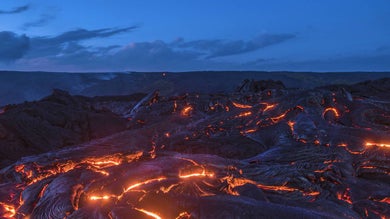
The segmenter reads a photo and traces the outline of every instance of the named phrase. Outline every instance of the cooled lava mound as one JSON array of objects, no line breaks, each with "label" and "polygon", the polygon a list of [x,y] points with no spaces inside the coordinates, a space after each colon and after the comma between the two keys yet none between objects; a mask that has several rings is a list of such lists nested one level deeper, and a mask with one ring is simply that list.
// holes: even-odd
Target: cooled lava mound
[{"label": "cooled lava mound", "polygon": [[281,82],[245,80],[234,93],[216,93],[210,94],[194,93],[165,97],[156,92],[118,97],[104,97],[90,98],[70,95],[59,90],[40,101],[9,106],[0,111],[0,142],[3,162],[0,172],[0,218],[192,218],[390,218],[390,79],[383,79],[348,86],[336,85],[311,89],[286,89]]}]

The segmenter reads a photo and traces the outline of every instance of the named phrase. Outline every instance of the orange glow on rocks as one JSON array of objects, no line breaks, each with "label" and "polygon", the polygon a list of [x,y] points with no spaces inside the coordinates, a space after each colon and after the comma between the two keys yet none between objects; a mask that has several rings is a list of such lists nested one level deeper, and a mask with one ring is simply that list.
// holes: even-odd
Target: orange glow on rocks
[{"label": "orange glow on rocks", "polygon": [[187,116],[186,117],[190,115],[193,109],[193,107],[191,106],[187,106],[183,108],[181,112],[182,117],[183,116]]},{"label": "orange glow on rocks", "polygon": [[0,202],[0,207],[4,208],[3,209],[3,211],[0,211],[4,214],[2,215],[0,215],[3,218],[14,218],[15,214],[16,214],[16,210],[15,207],[7,204],[3,203]]},{"label": "orange glow on rocks", "polygon": [[133,184],[129,186],[125,189],[123,193],[125,193],[129,191],[139,187],[143,185],[149,184],[154,182],[158,182],[166,179],[166,177],[161,177],[157,178],[151,179],[145,181]]},{"label": "orange glow on rocks", "polygon": [[236,102],[232,102],[232,103],[236,108],[245,109],[250,109],[253,107],[251,105],[247,105],[238,103]]},{"label": "orange glow on rocks", "polygon": [[145,210],[145,209],[138,208],[134,208],[134,209],[143,213],[153,218],[157,219],[161,219],[161,217],[157,214],[153,212]]},{"label": "orange glow on rocks", "polygon": [[96,201],[94,200],[107,200],[111,198],[112,198],[112,196],[104,195],[102,196],[92,196],[91,195],[90,200]]},{"label": "orange glow on rocks", "polygon": [[329,108],[324,109],[322,116],[324,118],[326,114],[326,113],[331,112],[335,115],[336,118],[339,118],[340,114],[339,116],[339,113],[336,108],[332,107],[327,107]]},{"label": "orange glow on rocks", "polygon": [[89,196],[89,199],[93,201],[100,200],[107,200],[111,198],[115,198],[119,200],[122,199],[123,196],[130,191],[131,191],[144,185],[151,184],[153,183],[162,181],[166,179],[166,177],[158,177],[160,178],[155,178],[132,184],[125,188],[121,194],[117,195],[112,195],[114,194],[108,195],[93,195]]},{"label": "orange glow on rocks", "polygon": [[290,128],[291,132],[294,133],[294,128],[295,122],[291,121],[288,121],[287,123]]},{"label": "orange glow on rocks", "polygon": [[386,197],[380,200],[378,200],[379,202],[386,203],[390,205],[390,197]]},{"label": "orange glow on rocks", "polygon": [[241,131],[241,134],[248,134],[253,133],[257,131],[257,129],[247,129],[249,130]]},{"label": "orange glow on rocks", "polygon": [[237,115],[236,118],[247,117],[253,114],[251,113],[253,112],[248,111],[247,112],[243,112]]},{"label": "orange glow on rocks", "polygon": [[279,104],[274,104],[264,103],[260,103],[266,106],[265,107],[263,110],[263,112],[265,112],[273,109]]},{"label": "orange glow on rocks", "polygon": [[191,214],[187,212],[182,212],[174,219],[190,219],[191,218]]},{"label": "orange glow on rocks", "polygon": [[199,177],[213,177],[214,175],[214,173],[207,173],[205,169],[203,169],[202,172],[197,172],[186,174],[181,173],[179,174],[179,178],[186,179],[186,178]]},{"label": "orange glow on rocks", "polygon": [[366,144],[364,145],[369,146],[376,146],[381,147],[390,148],[390,144],[384,143],[378,143],[370,142],[366,142]]},{"label": "orange glow on rocks", "polygon": [[352,201],[350,195],[350,189],[348,188],[343,192],[339,192],[335,195],[337,195],[337,199],[342,200],[340,201],[344,201],[350,204],[352,204]]}]

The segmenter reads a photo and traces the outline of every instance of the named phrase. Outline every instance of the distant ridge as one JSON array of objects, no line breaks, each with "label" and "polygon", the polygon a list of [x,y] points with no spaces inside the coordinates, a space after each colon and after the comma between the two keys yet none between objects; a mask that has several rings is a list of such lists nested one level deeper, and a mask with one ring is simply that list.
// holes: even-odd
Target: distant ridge
[{"label": "distant ridge", "polygon": [[65,72],[46,72],[0,71],[0,106],[10,104],[36,100],[48,95],[55,89],[67,90],[70,94],[90,96],[111,95],[123,95],[141,92],[149,92],[158,88],[163,95],[186,93],[184,92],[198,92],[203,93],[232,91],[245,79],[265,80],[269,79],[282,81],[289,88],[311,88],[334,84],[350,84],[368,80],[390,77],[390,72],[300,72],[278,71],[267,72],[265,71],[202,71],[180,72],[111,72],[104,73],[102,72],[69,73]]}]

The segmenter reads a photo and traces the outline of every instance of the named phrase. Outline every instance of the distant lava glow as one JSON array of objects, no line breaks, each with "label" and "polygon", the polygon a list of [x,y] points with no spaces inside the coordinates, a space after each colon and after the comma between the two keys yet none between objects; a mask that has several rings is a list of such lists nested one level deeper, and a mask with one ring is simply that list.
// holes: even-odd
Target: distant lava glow
[{"label": "distant lava glow", "polygon": [[370,142],[366,142],[366,146],[375,146],[387,148],[390,148],[390,144],[384,143],[378,143]]}]

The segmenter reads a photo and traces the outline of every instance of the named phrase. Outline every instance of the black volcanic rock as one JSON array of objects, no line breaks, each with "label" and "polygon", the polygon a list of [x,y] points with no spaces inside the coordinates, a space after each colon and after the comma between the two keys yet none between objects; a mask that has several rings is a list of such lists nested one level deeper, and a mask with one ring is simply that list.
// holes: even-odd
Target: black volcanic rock
[{"label": "black volcanic rock", "polygon": [[259,87],[245,89],[241,92],[219,93],[192,93],[167,97],[150,91],[149,95],[139,94],[127,96],[90,98],[75,96],[59,91],[41,101],[10,106],[0,116],[0,133],[4,157],[18,158],[26,154],[41,153],[33,156],[24,157],[0,170],[0,217],[63,218],[290,218],[390,218],[390,103],[388,78],[355,85],[339,85],[309,89],[286,89],[278,82],[252,82]]},{"label": "black volcanic rock", "polygon": [[286,88],[282,82],[280,81],[268,80],[264,80],[256,81],[252,79],[251,80],[247,79],[242,82],[242,83],[237,89],[236,91],[239,92],[243,93],[250,92],[259,92],[267,90],[278,89],[282,89]]},{"label": "black volcanic rock", "polygon": [[0,115],[0,158],[3,163],[17,159],[23,156],[45,152],[55,149],[61,148],[65,146],[78,144],[125,130],[127,120],[109,111],[103,111],[95,109],[92,103],[92,99],[71,96],[67,92],[59,90],[54,90],[53,94],[37,102],[32,102],[9,106],[5,112]]}]

